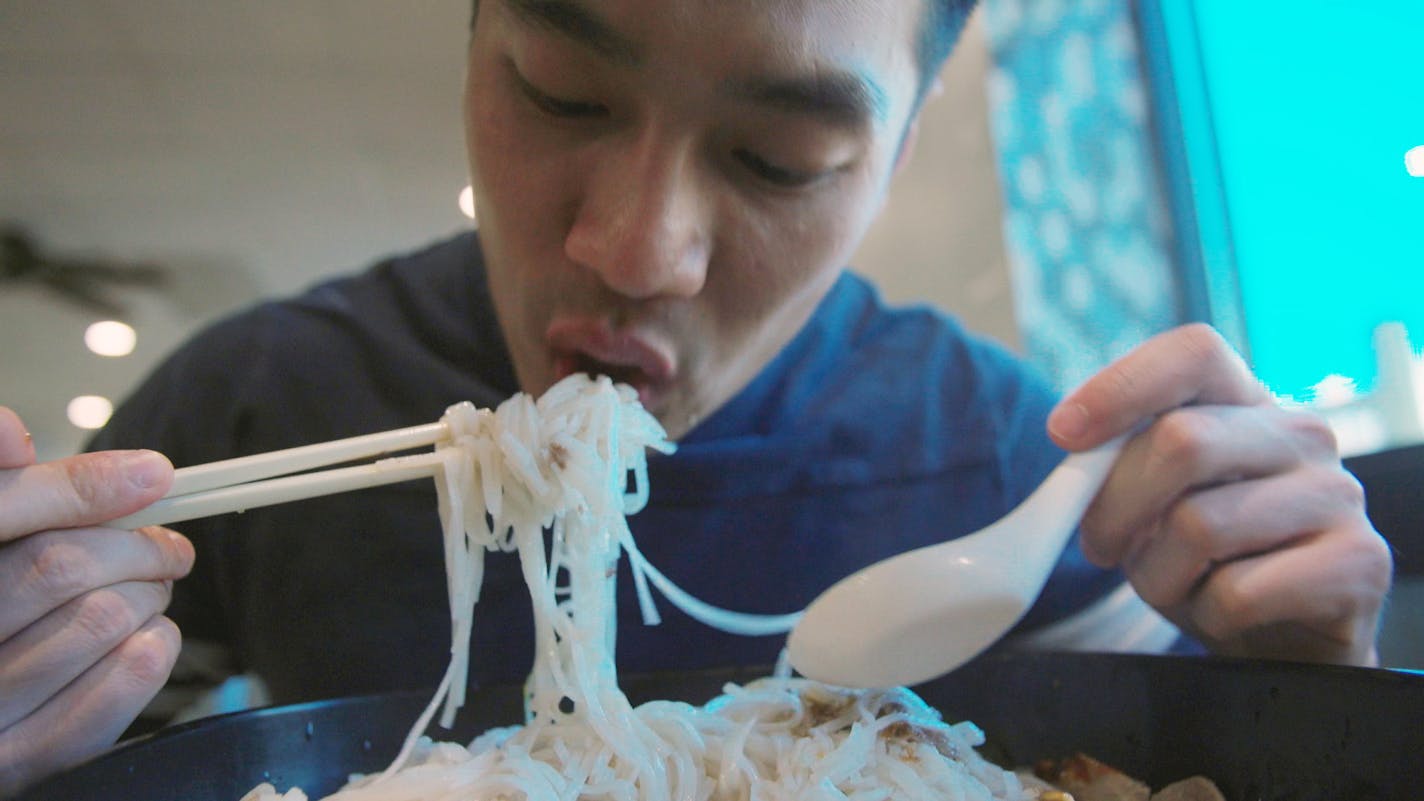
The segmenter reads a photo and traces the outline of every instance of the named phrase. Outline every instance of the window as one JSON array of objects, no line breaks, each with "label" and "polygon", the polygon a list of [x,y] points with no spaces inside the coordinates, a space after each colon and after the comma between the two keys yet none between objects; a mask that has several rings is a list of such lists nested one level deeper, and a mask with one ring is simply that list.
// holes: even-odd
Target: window
[{"label": "window", "polygon": [[1285,399],[1314,404],[1332,418],[1347,454],[1424,440],[1424,368],[1408,337],[1424,343],[1424,147],[1424,62],[1417,53],[1424,22],[1424,4],[1416,0],[1251,0],[1143,0],[1139,6],[1148,66],[1190,315],[1214,323],[1241,348],[1267,385]]}]

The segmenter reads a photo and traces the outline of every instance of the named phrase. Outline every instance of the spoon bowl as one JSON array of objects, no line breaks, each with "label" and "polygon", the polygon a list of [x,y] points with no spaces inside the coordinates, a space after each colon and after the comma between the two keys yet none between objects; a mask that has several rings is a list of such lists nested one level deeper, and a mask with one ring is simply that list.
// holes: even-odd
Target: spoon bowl
[{"label": "spoon bowl", "polygon": [[792,631],[788,643],[789,661],[800,673],[816,680],[848,687],[878,687],[917,684],[951,671],[997,641],[1023,616],[1040,593],[1071,534],[1104,481],[1126,438],[1121,436],[1097,448],[1069,455],[1026,500],[999,521],[964,537],[902,553],[862,569],[828,588],[808,607]]}]

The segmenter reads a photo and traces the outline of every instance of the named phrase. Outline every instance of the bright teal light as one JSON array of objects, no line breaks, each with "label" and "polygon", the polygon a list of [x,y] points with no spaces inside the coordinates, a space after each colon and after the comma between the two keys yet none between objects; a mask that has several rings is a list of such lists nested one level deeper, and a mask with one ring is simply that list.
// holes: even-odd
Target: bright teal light
[{"label": "bright teal light", "polygon": [[1329,374],[1349,375],[1365,390],[1374,384],[1373,328],[1384,321],[1405,323],[1417,350],[1424,342],[1424,179],[1409,175],[1405,153],[1424,143],[1424,59],[1419,55],[1424,22],[1424,3],[1419,0],[1250,0],[1196,0],[1197,21],[1253,366],[1274,391],[1308,400],[1311,387]]}]

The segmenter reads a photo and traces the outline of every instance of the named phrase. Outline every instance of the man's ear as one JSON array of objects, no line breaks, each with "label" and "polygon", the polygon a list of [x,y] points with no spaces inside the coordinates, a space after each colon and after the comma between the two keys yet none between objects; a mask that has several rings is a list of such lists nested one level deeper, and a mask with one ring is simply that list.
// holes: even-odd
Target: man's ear
[{"label": "man's ear", "polygon": [[918,139],[920,114],[916,113],[915,117],[909,122],[899,147],[892,170],[892,176],[898,176],[909,162]]},{"label": "man's ear", "polygon": [[925,97],[909,122],[898,151],[892,171],[892,176],[898,176],[911,159],[919,134],[919,125],[924,105],[935,100],[944,92],[944,86],[942,80],[936,77]]},{"label": "man's ear", "polygon": [[890,195],[889,188],[900,175],[910,160],[914,148],[918,138],[919,128],[919,116],[917,112],[908,123],[900,141],[894,160],[891,171],[886,178],[880,194],[876,209],[877,216],[884,211]]}]

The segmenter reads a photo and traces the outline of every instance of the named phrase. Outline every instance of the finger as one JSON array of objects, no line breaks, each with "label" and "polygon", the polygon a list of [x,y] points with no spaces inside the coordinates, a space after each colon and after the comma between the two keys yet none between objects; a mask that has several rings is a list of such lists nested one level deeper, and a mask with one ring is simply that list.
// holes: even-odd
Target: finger
[{"label": "finger", "polygon": [[127,581],[170,581],[186,576],[194,563],[194,549],[189,541],[168,529],[150,527],[134,532],[115,530],[77,529],[45,532],[27,537],[0,549],[0,587],[5,587],[6,601],[0,605],[0,641],[7,640],[35,621],[92,590]]},{"label": "finger", "polygon": [[1083,553],[1102,566],[1114,566],[1145,537],[1155,535],[1166,512],[1190,491],[1230,482],[1288,472],[1307,462],[1339,464],[1334,455],[1334,440],[1326,422],[1315,416],[1268,407],[1201,406],[1180,408],[1161,417],[1151,426],[1126,444],[1106,482],[1083,518]]},{"label": "finger", "polygon": [[177,657],[181,641],[177,627],[168,619],[160,616],[147,621],[142,627],[48,702],[12,728],[0,734],[0,797],[5,797],[45,775],[77,763],[112,745],[164,684]]},{"label": "finger", "polygon": [[165,609],[170,599],[171,584],[164,582],[125,582],[88,593],[66,604],[0,645],[0,731],[28,715]]},{"label": "finger", "polygon": [[1293,547],[1231,562],[1214,569],[1191,604],[1185,624],[1218,652],[1259,657],[1366,664],[1372,659],[1381,606],[1390,583],[1392,563],[1387,544],[1363,521],[1353,527],[1336,529],[1312,537]]},{"label": "finger", "polygon": [[1363,513],[1363,493],[1357,480],[1342,470],[1309,464],[1289,473],[1221,486],[1186,496],[1172,508],[1157,532],[1124,557],[1124,570],[1140,596],[1156,608],[1182,605],[1214,565],[1290,546],[1299,539],[1349,522]]},{"label": "finger", "polygon": [[12,410],[6,407],[0,407],[0,469],[8,468],[23,467],[33,463],[35,459],[35,452],[32,438],[18,415]]},{"label": "finger", "polygon": [[1155,336],[1087,380],[1060,402],[1050,415],[1047,429],[1057,444],[1072,451],[1096,446],[1159,414],[1190,404],[1254,405],[1271,402],[1270,393],[1255,379],[1238,353],[1210,327],[1196,323]]},{"label": "finger", "polygon": [[102,452],[80,455],[0,474],[0,542],[43,530],[97,525],[139,510],[163,496],[173,481],[173,469],[166,457],[152,450]]}]

